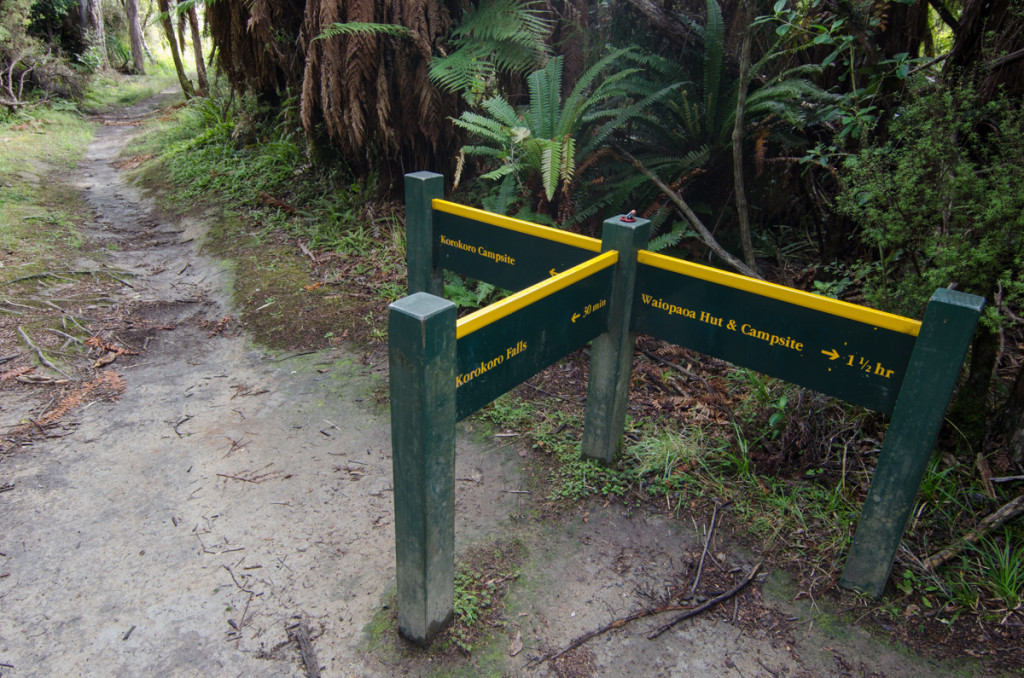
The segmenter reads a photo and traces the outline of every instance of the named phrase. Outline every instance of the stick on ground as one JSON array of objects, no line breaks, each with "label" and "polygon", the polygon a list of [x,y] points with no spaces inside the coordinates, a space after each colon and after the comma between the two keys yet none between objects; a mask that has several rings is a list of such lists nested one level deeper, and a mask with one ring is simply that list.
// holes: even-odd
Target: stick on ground
[{"label": "stick on ground", "polygon": [[34,343],[21,326],[18,326],[17,330],[21,336],[28,345],[37,355],[41,363],[68,379],[72,378],[48,360],[42,350]]},{"label": "stick on ground", "polygon": [[561,650],[544,656],[531,662],[530,665],[536,666],[548,661],[556,660],[581,646],[587,642],[613,629],[620,628],[633,621],[664,612],[683,610],[690,608],[677,605],[666,604],[651,608],[645,609],[622,618],[617,619],[596,630],[588,632],[576,638],[567,646]]},{"label": "stick on ground", "polygon": [[320,678],[320,674],[318,661],[310,640],[308,631],[305,625],[301,623],[290,627],[287,630],[289,637],[293,639],[298,646],[302,660],[304,665],[307,678]]},{"label": "stick on ground", "polygon": [[738,593],[750,583],[756,575],[760,568],[762,563],[758,562],[744,578],[738,584],[728,591],[719,596],[709,600],[697,607],[687,611],[679,615],[672,620],[657,629],[647,636],[651,641],[670,629],[677,624],[710,608],[730,598]]},{"label": "stick on ground", "polygon": [[964,536],[959,542],[945,548],[925,560],[923,564],[925,569],[932,571],[948,562],[966,547],[977,543],[991,530],[1024,513],[1024,493],[984,518],[979,524],[978,528]]}]

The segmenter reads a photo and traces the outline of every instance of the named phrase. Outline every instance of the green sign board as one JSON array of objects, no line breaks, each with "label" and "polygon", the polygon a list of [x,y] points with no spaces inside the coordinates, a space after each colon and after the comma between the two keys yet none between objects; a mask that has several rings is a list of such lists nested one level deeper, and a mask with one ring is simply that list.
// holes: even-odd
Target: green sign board
[{"label": "green sign board", "polygon": [[457,325],[456,392],[456,418],[462,419],[605,331],[608,324],[608,301],[614,264],[618,256],[616,252],[609,252],[462,319]]},{"label": "green sign board", "polygon": [[921,324],[908,319],[643,251],[639,257],[632,321],[632,329],[884,413],[892,413]]},{"label": "green sign board", "polygon": [[[650,222],[624,217],[606,220],[601,241],[443,201],[442,176],[423,172],[406,176],[410,296],[391,304],[389,350],[400,630],[408,638],[424,643],[451,619],[453,608],[455,423],[579,347],[593,340],[581,454],[611,463],[622,439],[633,356],[633,333],[645,333],[893,416],[844,571],[843,585],[879,595],[885,583],[984,300],[942,288],[935,293],[921,322],[645,251]],[[455,305],[441,298],[444,268],[518,293],[456,321]]]},{"label": "green sign board", "polygon": [[472,278],[490,283],[507,290],[521,290],[590,259],[600,252],[599,240],[498,215],[441,200],[433,200],[434,260],[438,266]]}]

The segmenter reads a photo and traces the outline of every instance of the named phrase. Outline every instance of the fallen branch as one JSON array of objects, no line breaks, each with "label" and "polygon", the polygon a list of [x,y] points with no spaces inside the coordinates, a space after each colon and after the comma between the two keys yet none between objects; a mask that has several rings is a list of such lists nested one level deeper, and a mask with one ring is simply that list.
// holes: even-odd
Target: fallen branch
[{"label": "fallen branch", "polygon": [[727,600],[736,595],[752,581],[761,567],[762,563],[758,562],[744,578],[733,588],[717,597],[713,598],[698,606],[681,614],[657,629],[647,636],[649,640],[655,639],[679,623]]},{"label": "fallen branch", "polygon": [[989,532],[993,529],[1024,513],[1024,493],[984,518],[976,529],[966,535],[959,541],[949,546],[924,560],[923,567],[931,572],[948,562],[965,548],[978,542]]},{"label": "fallen branch", "polygon": [[305,671],[307,678],[320,678],[319,664],[310,640],[308,631],[305,624],[300,623],[287,628],[288,636],[295,641],[299,649],[302,660],[305,667]]},{"label": "fallen branch", "polygon": [[701,239],[707,246],[730,266],[742,274],[753,278],[762,279],[757,273],[722,247],[703,223],[678,192],[674,191],[630,153],[621,147],[616,146],[616,150],[633,164],[635,168],[650,179],[675,205],[697,231]]},{"label": "fallen branch", "polygon": [[624,626],[636,620],[665,612],[690,609],[686,606],[670,604],[664,604],[659,606],[642,610],[622,618],[616,619],[602,627],[579,636],[563,649],[532,661],[530,666],[537,666],[546,662],[556,660],[568,653],[578,648],[589,641],[607,632]]},{"label": "fallen branch", "polygon": [[697,571],[692,585],[689,594],[686,599],[692,598],[695,594],[699,584],[702,573],[705,560],[711,540],[713,536],[716,525],[719,507],[716,501],[714,506],[712,519],[704,544]]},{"label": "fallen branch", "polygon": [[28,345],[37,355],[42,364],[55,371],[70,380],[70,376],[58,368],[51,362],[46,357],[40,348],[34,343],[21,326],[17,326],[17,331]]}]

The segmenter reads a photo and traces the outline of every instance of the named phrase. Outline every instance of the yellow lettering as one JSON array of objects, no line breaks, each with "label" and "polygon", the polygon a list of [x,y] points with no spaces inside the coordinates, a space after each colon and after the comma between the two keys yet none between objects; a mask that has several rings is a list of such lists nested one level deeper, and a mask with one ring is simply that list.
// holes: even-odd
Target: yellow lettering
[{"label": "yellow lettering", "polygon": [[768,343],[770,347],[777,346],[794,350],[798,352],[802,352],[804,348],[804,344],[793,339],[792,337],[775,335],[763,330],[757,329],[746,323],[739,328],[742,334]]}]

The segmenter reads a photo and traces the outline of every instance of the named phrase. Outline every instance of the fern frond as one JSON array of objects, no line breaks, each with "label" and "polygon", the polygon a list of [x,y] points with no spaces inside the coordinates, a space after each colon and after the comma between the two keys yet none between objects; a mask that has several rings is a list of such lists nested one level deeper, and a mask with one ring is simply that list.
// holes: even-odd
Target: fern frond
[{"label": "fern frond", "polygon": [[561,86],[563,67],[563,57],[559,56],[552,59],[541,69],[531,74],[527,79],[530,96],[529,121],[529,126],[535,136],[547,139],[553,138],[556,133],[556,125],[561,107]]},{"label": "fern frond", "polygon": [[519,164],[509,163],[501,166],[491,171],[481,175],[481,178],[489,180],[498,179],[516,172],[519,168]]},{"label": "fern frond", "polygon": [[488,112],[497,120],[509,127],[514,127],[522,124],[519,117],[513,107],[502,97],[495,96],[483,102],[482,107]]},{"label": "fern frond", "polygon": [[515,73],[527,71],[545,63],[551,54],[547,39],[552,29],[552,23],[547,17],[541,3],[521,0],[489,0],[467,9],[460,24],[452,33],[452,41],[456,48],[450,55],[432,59],[429,71],[430,80],[446,91],[466,93],[484,90],[496,71]]},{"label": "fern frond", "polygon": [[678,244],[684,236],[688,237],[695,234],[690,226],[685,222],[677,222],[670,231],[651,239],[647,245],[647,249],[654,252],[658,252]]},{"label": "fern frond", "polygon": [[508,137],[506,130],[499,122],[472,112],[464,112],[460,117],[453,120],[455,125],[483,138],[494,142],[500,145],[504,145]]},{"label": "fern frond", "polygon": [[502,159],[506,158],[508,154],[506,150],[487,146],[472,145],[462,146],[462,151],[464,154]]},{"label": "fern frond", "polygon": [[561,148],[557,144],[548,142],[544,146],[541,152],[541,178],[546,197],[548,201],[552,200],[558,184],[559,176],[559,169],[561,162]]},{"label": "fern frond", "polygon": [[575,153],[576,141],[571,135],[567,135],[563,138],[560,150],[561,156],[561,161],[559,164],[559,175],[561,179],[565,184],[569,184],[572,180],[575,170]]},{"label": "fern frond", "polygon": [[499,185],[497,192],[481,200],[483,207],[490,212],[504,215],[508,215],[508,208],[514,197],[514,192],[516,187],[513,174],[506,174]]},{"label": "fern frond", "polygon": [[721,118],[720,112],[722,107],[721,83],[725,76],[724,42],[725,38],[724,22],[717,0],[706,0],[707,16],[704,34],[704,62],[703,75],[704,101],[705,115],[708,119],[708,129],[714,129]]},{"label": "fern frond", "polygon": [[358,22],[343,22],[330,24],[313,40],[327,39],[341,35],[379,35],[410,38],[413,34],[407,27],[397,24],[393,24]]}]

